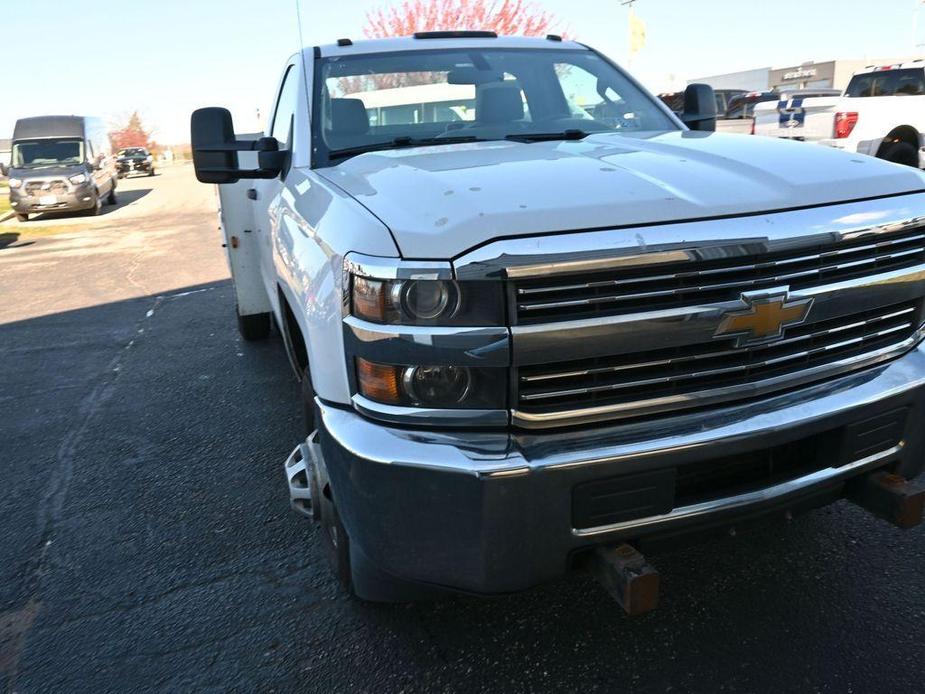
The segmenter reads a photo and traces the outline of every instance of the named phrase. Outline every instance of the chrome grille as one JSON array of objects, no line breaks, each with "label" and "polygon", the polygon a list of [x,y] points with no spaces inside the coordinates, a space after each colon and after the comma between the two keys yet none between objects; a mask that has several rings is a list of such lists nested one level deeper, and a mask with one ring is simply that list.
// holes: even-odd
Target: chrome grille
[{"label": "chrome grille", "polygon": [[[853,368],[861,368],[879,357],[893,356],[891,351],[908,347],[921,323],[920,302],[916,301],[864,312],[837,319],[804,324],[788,329],[783,339],[759,346],[736,348],[733,338],[658,350],[520,368],[518,372],[518,411],[528,416],[604,407],[614,416],[649,413],[656,402],[660,410],[694,406],[724,399],[747,397],[749,386],[779,380],[780,387],[817,380],[830,376],[837,363],[857,358]],[[843,373],[852,365],[836,372]]]},{"label": "chrome grille", "polygon": [[68,184],[63,180],[53,180],[51,181],[29,181],[24,184],[24,189],[27,194],[31,196],[52,195],[62,195],[68,193]]},{"label": "chrome grille", "polygon": [[726,301],[738,299],[743,291],[786,285],[795,290],[912,266],[925,261],[925,229],[919,227],[900,232],[867,234],[836,242],[825,236],[829,241],[791,251],[761,252],[737,257],[703,258],[711,253],[709,247],[689,252],[702,258],[641,268],[607,271],[556,278],[532,278],[514,282],[517,324],[529,324],[616,315]]}]

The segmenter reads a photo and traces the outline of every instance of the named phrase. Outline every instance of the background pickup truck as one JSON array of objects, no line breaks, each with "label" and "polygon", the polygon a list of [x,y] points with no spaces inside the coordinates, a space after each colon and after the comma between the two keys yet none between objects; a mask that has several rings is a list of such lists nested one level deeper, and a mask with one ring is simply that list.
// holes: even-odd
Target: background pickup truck
[{"label": "background pickup truck", "polygon": [[759,135],[817,143],[851,152],[859,153],[918,168],[922,167],[923,134],[925,130],[925,62],[918,60],[908,63],[876,67],[871,66],[855,74],[842,97],[813,98],[798,98],[783,100],[776,104],[762,104],[755,109],[755,134]]},{"label": "background pickup truck", "polygon": [[755,116],[756,111],[761,105],[773,102],[777,104],[801,103],[803,99],[825,96],[836,96],[841,94],[837,90],[825,89],[803,89],[798,90],[779,92],[774,91],[766,92],[752,92],[736,95],[729,100],[727,108],[718,115],[716,128],[717,132],[737,134],[754,134]]},{"label": "background pickup truck", "polygon": [[659,576],[641,553],[694,537],[781,518],[847,497],[903,528],[921,522],[923,493],[913,480],[924,464],[925,350],[922,346],[925,282],[925,175],[908,168],[823,148],[715,133],[715,99],[708,86],[688,86],[680,119],[607,58],[580,44],[559,39],[500,38],[489,32],[437,32],[401,39],[337,42],[296,53],[285,66],[267,131],[254,138],[236,138],[228,110],[203,108],[191,118],[194,161],[199,181],[221,184],[221,218],[235,283],[242,337],[264,339],[276,325],[302,386],[307,434],[283,465],[294,510],[321,523],[321,538],[335,575],[361,599],[402,600],[453,590],[486,595],[521,590],[580,568],[591,568],[629,613],[654,607]]}]

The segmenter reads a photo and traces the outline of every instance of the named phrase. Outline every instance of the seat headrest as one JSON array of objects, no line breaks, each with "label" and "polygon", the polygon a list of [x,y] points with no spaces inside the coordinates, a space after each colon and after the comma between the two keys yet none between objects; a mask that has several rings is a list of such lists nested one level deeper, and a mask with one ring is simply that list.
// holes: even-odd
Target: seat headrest
[{"label": "seat headrest", "polygon": [[524,107],[520,88],[515,84],[503,84],[483,87],[479,92],[476,113],[476,120],[483,123],[505,123],[524,119]]},{"label": "seat headrest", "polygon": [[370,126],[367,112],[362,100],[353,98],[333,98],[331,102],[331,132],[338,135],[358,135],[368,133]]}]

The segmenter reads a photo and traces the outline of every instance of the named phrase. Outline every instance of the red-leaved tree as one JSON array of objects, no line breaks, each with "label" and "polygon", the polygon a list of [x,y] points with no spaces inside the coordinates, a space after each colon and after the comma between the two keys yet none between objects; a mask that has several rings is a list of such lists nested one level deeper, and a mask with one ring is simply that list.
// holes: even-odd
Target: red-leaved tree
[{"label": "red-leaved tree", "polygon": [[501,35],[543,36],[549,33],[562,33],[564,28],[556,17],[532,0],[406,0],[399,5],[393,5],[368,12],[363,32],[367,38],[409,36],[417,32],[445,30],[491,30]]},{"label": "red-leaved tree", "polygon": [[152,138],[153,131],[144,129],[139,113],[135,111],[131,115],[125,125],[122,127],[110,132],[110,138],[113,149],[117,151],[129,147],[145,147],[150,151],[156,148],[156,143]]},{"label": "red-leaved tree", "polygon": [[[400,4],[368,11],[363,32],[367,38],[380,38],[412,35],[417,32],[448,30],[490,30],[502,35],[544,36],[551,33],[567,34],[559,19],[532,0],[405,0]],[[442,81],[442,76],[435,73],[395,73],[370,76],[342,78],[338,84],[344,94],[372,88],[383,89],[412,86]]]}]

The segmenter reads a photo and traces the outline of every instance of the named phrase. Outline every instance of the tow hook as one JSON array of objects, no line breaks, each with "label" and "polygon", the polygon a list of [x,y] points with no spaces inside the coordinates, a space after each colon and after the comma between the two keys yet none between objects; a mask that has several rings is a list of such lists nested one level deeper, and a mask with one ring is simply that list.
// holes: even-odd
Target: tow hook
[{"label": "tow hook", "polygon": [[295,447],[284,463],[284,468],[289,490],[291,508],[301,515],[316,521],[320,519],[320,507],[312,500],[318,498],[317,467],[317,457],[320,453],[320,445],[318,441],[318,434],[316,430],[306,440]]},{"label": "tow hook", "polygon": [[920,525],[923,520],[923,508],[925,508],[925,481],[912,482],[899,475],[884,471],[872,473],[852,482],[848,490],[848,499],[880,518],[902,529],[909,529]]},{"label": "tow hook", "polygon": [[612,597],[617,601],[629,616],[641,615],[657,608],[659,594],[660,576],[656,569],[650,565],[643,555],[630,545],[624,544],[616,547],[598,547],[591,556],[590,571]]}]

